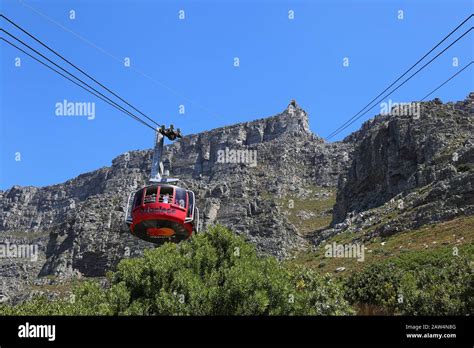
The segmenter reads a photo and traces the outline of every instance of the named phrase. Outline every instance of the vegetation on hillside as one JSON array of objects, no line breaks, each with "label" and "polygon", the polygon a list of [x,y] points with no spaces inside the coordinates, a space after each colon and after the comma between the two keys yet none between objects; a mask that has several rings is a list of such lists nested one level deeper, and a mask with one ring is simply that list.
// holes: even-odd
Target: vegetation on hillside
[{"label": "vegetation on hillside", "polygon": [[[329,273],[344,282],[343,286],[346,299],[353,305],[358,314],[382,314],[391,315],[395,314],[416,315],[466,315],[474,312],[474,216],[466,216],[433,225],[426,225],[415,230],[402,232],[386,237],[377,237],[364,240],[365,230],[358,233],[344,232],[329,239],[315,251],[301,253],[289,262],[313,269],[321,274]],[[365,252],[364,261],[360,262],[355,258],[335,258],[325,257],[325,246],[333,243],[340,245],[363,244]],[[344,267],[344,271],[336,272],[339,267]]]},{"label": "vegetation on hillside", "polygon": [[291,224],[295,226],[297,230],[300,234],[305,235],[321,229],[328,228],[332,219],[332,210],[336,200],[336,190],[333,188],[325,188],[317,186],[309,186],[304,187],[312,193],[307,197],[303,197],[296,195],[288,195],[284,198],[275,199],[281,210]]},{"label": "vegetation on hillside", "polygon": [[450,248],[413,252],[366,266],[361,272],[353,272],[346,280],[345,287],[345,295],[348,300],[360,308],[377,308],[385,314],[424,315],[471,315],[474,311],[474,280],[471,257],[474,251],[474,247],[465,248],[466,256],[455,256]]},{"label": "vegetation on hillside", "polygon": [[[473,264],[474,247],[471,243],[460,245],[455,253],[453,247],[442,243],[457,225],[456,240],[471,241],[470,235],[458,227],[469,226],[471,219],[466,220],[447,223],[443,227],[425,227],[416,231],[394,235],[383,244],[384,254],[377,252],[367,255],[364,262],[342,258],[321,259],[320,254],[311,261],[311,254],[288,261],[282,262],[273,257],[258,255],[253,245],[221,226],[216,226],[179,245],[169,243],[146,251],[143,257],[122,260],[115,271],[108,274],[108,284],[105,288],[96,281],[87,281],[74,284],[73,296],[50,300],[41,296],[15,306],[0,304],[0,315],[349,315],[353,314],[466,315],[474,312],[474,287]],[[358,265],[342,273],[324,272],[323,268],[330,269],[341,263]],[[430,236],[440,241],[436,248],[424,249]],[[409,244],[413,249],[404,251],[396,246]],[[337,242],[349,241],[348,236],[339,235]],[[369,248],[377,250],[374,242]],[[322,261],[330,264],[321,267]]]},{"label": "vegetation on hillside", "polygon": [[[449,221],[423,226],[415,230],[401,232],[387,237],[376,236],[378,237],[367,238],[368,231],[361,231],[356,233],[348,232],[342,232],[323,242],[316,251],[306,251],[298,253],[292,263],[315,269],[321,274],[332,273],[339,267],[343,266],[347,269],[336,276],[346,277],[354,272],[359,272],[373,263],[377,263],[387,260],[394,260],[400,258],[409,258],[413,255],[417,255],[423,251],[428,251],[422,255],[441,252],[453,254],[453,248],[457,248],[457,256],[465,256],[474,259],[474,249],[470,247],[474,242],[474,216],[463,216]],[[326,258],[324,246],[333,242],[344,245],[351,244],[363,244],[365,248],[364,262],[360,262],[353,258]]]},{"label": "vegetation on hillside", "polygon": [[119,263],[116,271],[109,274],[109,285],[105,290],[96,282],[91,281],[78,285],[74,290],[73,301],[64,299],[49,301],[42,296],[16,306],[0,305],[0,314],[7,315],[344,315],[354,313],[344,297],[341,285],[329,276],[322,276],[313,270],[298,266],[284,265],[273,257],[258,256],[255,247],[221,226],[215,226],[204,233],[198,234],[188,242],[177,245],[168,243],[158,248],[146,251],[144,257],[124,260]]}]

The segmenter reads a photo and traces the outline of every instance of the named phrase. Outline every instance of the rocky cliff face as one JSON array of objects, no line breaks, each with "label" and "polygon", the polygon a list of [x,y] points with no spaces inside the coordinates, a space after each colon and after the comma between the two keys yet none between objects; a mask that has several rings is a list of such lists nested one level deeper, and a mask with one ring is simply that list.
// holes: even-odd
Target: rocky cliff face
[{"label": "rocky cliff face", "polygon": [[448,219],[455,213],[456,207],[467,206],[472,209],[472,192],[474,173],[468,168],[474,161],[474,126],[472,108],[473,94],[466,101],[444,104],[437,100],[420,104],[420,114],[413,116],[406,115],[396,116],[380,116],[365,123],[361,130],[347,137],[344,141],[355,145],[351,166],[347,174],[340,178],[337,201],[334,211],[334,223],[343,221],[349,213],[356,214],[381,205],[398,195],[403,196],[422,187],[438,187],[437,194],[433,193],[427,200],[430,205],[429,209],[434,219],[442,219],[444,213]]},{"label": "rocky cliff face", "polygon": [[435,224],[461,216],[474,215],[474,93],[471,93],[465,101],[444,104],[438,99],[428,102],[420,103],[420,111],[418,115],[378,116],[364,123],[360,130],[347,137],[343,142],[354,145],[349,170],[339,177],[336,203],[333,210],[332,227],[311,236],[312,241],[317,244],[336,234],[349,231],[356,233],[364,231],[363,239],[368,239],[378,236],[388,236],[396,233],[415,229],[427,224]]},{"label": "rocky cliff face", "polygon": [[[182,180],[181,184],[196,193],[203,228],[215,223],[224,224],[256,245],[260,251],[285,258],[294,250],[304,248],[333,234],[348,230],[356,231],[368,226],[375,226],[374,233],[395,233],[415,224],[431,223],[463,214],[473,214],[473,121],[472,98],[462,102],[443,104],[437,100],[421,104],[420,118],[400,116],[378,116],[341,142],[328,143],[310,132],[307,113],[299,107],[292,105],[276,116],[187,136],[166,147],[164,163],[171,175]],[[54,278],[63,281],[77,277],[102,276],[123,258],[136,256],[152,246],[133,237],[123,221],[129,193],[146,184],[151,164],[151,150],[126,153],[112,160],[112,166],[81,175],[62,184],[40,188],[16,186],[0,194],[0,242],[39,245],[39,256],[37,262],[20,262],[10,259],[0,259],[0,278],[3,282],[3,293],[18,295],[41,289]],[[385,219],[390,213],[392,217],[388,224]],[[327,226],[333,216],[332,227]]]}]

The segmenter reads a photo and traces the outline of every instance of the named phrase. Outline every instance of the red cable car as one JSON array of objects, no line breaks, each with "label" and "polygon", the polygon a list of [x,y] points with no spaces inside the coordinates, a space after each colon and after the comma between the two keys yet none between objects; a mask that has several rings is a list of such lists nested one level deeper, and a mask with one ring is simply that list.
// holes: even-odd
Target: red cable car
[{"label": "red cable car", "polygon": [[[195,203],[195,196],[193,192],[174,185],[179,179],[169,178],[163,178],[163,165],[160,160],[163,149],[164,135],[172,141],[181,136],[179,129],[176,133],[171,125],[169,129],[160,128],[157,133],[152,165],[151,184],[142,188],[134,193],[130,193],[127,209],[127,216],[126,220],[132,234],[143,240],[157,244],[162,244],[167,241],[176,243],[188,239],[193,233],[198,231],[199,219],[199,212]],[[133,195],[133,203],[131,200]]]}]

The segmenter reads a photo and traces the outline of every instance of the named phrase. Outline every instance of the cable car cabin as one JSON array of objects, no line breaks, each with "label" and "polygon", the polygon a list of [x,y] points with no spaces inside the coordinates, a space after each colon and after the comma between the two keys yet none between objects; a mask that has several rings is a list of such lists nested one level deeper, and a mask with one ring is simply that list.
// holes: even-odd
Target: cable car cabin
[{"label": "cable car cabin", "polygon": [[157,244],[162,244],[167,241],[174,242],[179,242],[188,239],[197,228],[198,223],[198,211],[195,205],[195,197],[193,192],[173,185],[159,183],[147,186],[135,192],[132,205],[130,205],[130,196],[127,211],[127,220],[132,234],[143,240]]}]

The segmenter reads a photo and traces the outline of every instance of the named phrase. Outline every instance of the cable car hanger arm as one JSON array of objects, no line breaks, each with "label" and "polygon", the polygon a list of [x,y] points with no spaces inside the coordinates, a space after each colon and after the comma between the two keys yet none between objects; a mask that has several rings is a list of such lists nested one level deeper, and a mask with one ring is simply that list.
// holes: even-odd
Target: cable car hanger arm
[{"label": "cable car hanger arm", "polygon": [[171,183],[180,181],[176,178],[165,178],[162,176],[169,174],[164,172],[164,167],[162,161],[162,157],[164,145],[164,137],[166,137],[172,141],[178,138],[182,138],[181,132],[179,128],[175,131],[173,125],[170,125],[170,127],[166,128],[162,126],[156,130],[155,142],[154,147],[152,162],[151,171],[150,182],[166,182]]}]

